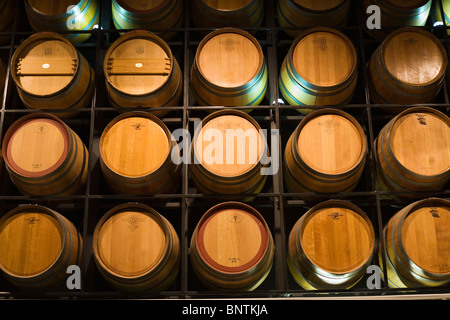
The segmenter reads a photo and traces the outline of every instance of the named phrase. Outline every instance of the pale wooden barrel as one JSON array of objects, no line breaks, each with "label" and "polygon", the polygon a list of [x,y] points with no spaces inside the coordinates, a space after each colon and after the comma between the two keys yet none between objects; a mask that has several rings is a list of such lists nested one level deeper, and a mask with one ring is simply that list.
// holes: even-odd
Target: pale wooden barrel
[{"label": "pale wooden barrel", "polygon": [[395,117],[383,127],[374,143],[378,176],[378,184],[380,189],[384,191],[407,192],[398,196],[407,197],[409,192],[416,192],[440,190],[450,179],[450,117],[435,109],[427,107],[416,107],[407,109]]},{"label": "pale wooden barrel", "polygon": [[[373,54],[368,65],[369,81],[369,91],[372,102],[382,104],[417,104],[433,102],[440,90],[445,76],[448,60],[446,50],[438,38],[428,31],[413,27],[409,28],[402,28],[392,32],[383,42]],[[391,110],[398,113],[399,108],[385,108],[385,110]]]},{"label": "pale wooden barrel", "polygon": [[[113,106],[119,108],[143,108],[150,109],[154,107],[176,106],[181,101],[183,89],[182,73],[177,61],[167,43],[155,34],[149,31],[141,30],[129,31],[117,39],[108,49],[105,56],[103,66],[108,97]],[[157,116],[165,116],[170,111],[164,110],[150,111]]]},{"label": "pale wooden barrel", "polygon": [[112,17],[115,28],[119,30],[142,29],[148,30],[161,29],[169,29],[162,31],[155,31],[163,40],[168,40],[174,37],[178,32],[169,30],[182,27],[184,19],[184,0],[178,0],[112,0]]},{"label": "pale wooden barrel", "polygon": [[212,207],[202,216],[193,233],[190,244],[190,259],[196,273],[202,283],[212,290],[229,291],[253,291],[265,280],[271,269],[274,257],[274,245],[271,232],[263,216],[254,208],[239,202],[225,202]]},{"label": "pale wooden barrel", "polygon": [[192,91],[197,103],[204,106],[254,106],[259,105],[264,98],[268,84],[268,73],[262,49],[256,38],[247,32],[236,28],[222,28],[208,34],[199,44],[191,72]]},{"label": "pale wooden barrel", "polygon": [[268,150],[267,143],[262,135],[260,125],[251,117],[242,111],[226,109],[209,114],[196,130],[191,147],[191,156],[192,162],[189,167],[192,180],[200,193],[214,195],[221,195],[221,199],[249,201],[262,190],[267,179],[267,175],[262,175],[261,171],[267,164]]},{"label": "pale wooden barrel", "polygon": [[98,221],[93,234],[93,249],[96,265],[105,280],[120,291],[135,293],[153,293],[165,290],[173,283],[179,273],[180,255],[180,242],[176,231],[168,220],[152,208],[139,203],[128,203],[114,207],[109,211]]},{"label": "pale wooden barrel", "polygon": [[375,246],[375,234],[373,226],[370,220],[362,210],[350,202],[339,200],[329,200],[318,204],[309,210],[297,220],[289,235],[287,257],[289,270],[295,281],[306,290],[337,289],[347,289],[353,287],[365,275],[367,267],[370,265]]},{"label": "pale wooden barrel", "polygon": [[14,122],[8,129],[3,139],[2,152],[6,167],[11,179],[21,193],[27,195],[49,196],[54,195],[71,195],[81,192],[87,177],[89,153],[79,136],[58,118],[50,114],[34,113],[22,117]]},{"label": "pale wooden barrel", "polygon": [[24,0],[26,14],[29,22],[34,31],[40,32],[47,31],[62,33],[72,43],[77,44],[88,40],[91,36],[91,32],[81,33],[64,33],[70,31],[91,31],[98,26],[100,11],[100,7],[97,0],[49,0],[45,1],[35,0]]},{"label": "pale wooden barrel", "polygon": [[284,31],[289,35],[294,38],[298,37],[303,30],[289,29],[290,28],[307,28],[323,26],[332,27],[341,27],[346,25],[349,17],[350,4],[350,0],[277,0],[277,20],[281,27],[286,28]]},{"label": "pale wooden barrel", "polygon": [[140,195],[151,195],[159,193],[173,193],[178,186],[181,176],[181,166],[173,162],[172,153],[179,157],[179,149],[175,141],[171,141],[171,134],[167,127],[159,118],[145,112],[128,112],[113,119],[103,131],[100,141],[100,166],[109,187],[117,193]]},{"label": "pale wooden barrel", "polygon": [[364,0],[361,7],[363,12],[361,12],[365,26],[368,15],[365,11],[369,6],[374,5],[379,6],[381,18],[380,16],[381,29],[374,29],[370,30],[367,28],[364,29],[373,37],[382,40],[392,32],[394,28],[405,27],[416,27],[425,26],[432,7],[432,0]]},{"label": "pale wooden barrel", "polygon": [[[448,235],[450,228],[450,200],[435,198],[427,198],[413,203],[398,211],[389,221],[384,228],[383,235],[385,242],[385,257],[387,268],[387,275],[390,287],[399,288],[412,287],[434,287],[447,285],[450,281],[450,239]],[[382,261],[380,256],[380,266]]]},{"label": "pale wooden barrel", "polygon": [[[291,105],[307,106],[312,105],[323,105],[332,106],[349,104],[354,94],[358,78],[358,72],[357,68],[358,62],[356,50],[353,44],[347,36],[338,30],[326,27],[317,27],[309,29],[296,38],[282,64],[279,76],[279,85],[282,96]],[[297,110],[307,115],[312,109],[302,108]]]},{"label": "pale wooden barrel", "polygon": [[[14,21],[16,14],[16,10],[18,1],[10,0],[0,0],[0,32],[12,32],[14,27]],[[11,41],[11,35],[2,35],[0,38],[0,45],[4,45]],[[21,17],[17,17],[19,22]]]},{"label": "pale wooden barrel", "polygon": [[54,112],[58,116],[63,118],[72,117],[77,114],[76,109],[88,107],[91,102],[94,89],[94,71],[85,58],[69,41],[59,34],[51,32],[41,32],[31,36],[22,43],[15,51],[11,61],[11,74],[21,99],[26,107],[34,109],[59,110],[64,112]]},{"label": "pale wooden barrel", "polygon": [[23,205],[12,210],[2,217],[0,221],[0,270],[6,279],[21,290],[37,290],[41,291],[52,290],[64,284],[67,278],[67,268],[71,265],[79,265],[81,261],[82,249],[82,237],[72,222],[59,213],[46,207],[38,205]]},{"label": "pale wooden barrel", "polygon": [[356,119],[349,114],[337,109],[328,108],[315,111],[306,116],[299,124],[287,142],[284,157],[284,174],[286,185],[289,191],[296,193],[308,192],[323,193],[330,193],[352,191],[359,181],[365,166],[367,155],[367,138],[361,126]]},{"label": "pale wooden barrel", "polygon": [[264,19],[264,1],[262,0],[208,0],[194,0],[191,5],[192,19],[193,24],[198,27],[217,28],[231,27],[242,28],[256,28],[260,27]]}]

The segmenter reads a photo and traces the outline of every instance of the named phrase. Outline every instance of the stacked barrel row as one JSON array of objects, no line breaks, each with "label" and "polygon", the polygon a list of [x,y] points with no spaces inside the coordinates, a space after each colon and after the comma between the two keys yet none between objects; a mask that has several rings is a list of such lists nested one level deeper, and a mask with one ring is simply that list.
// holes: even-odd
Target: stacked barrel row
[{"label": "stacked barrel row", "polygon": [[[422,192],[432,193],[445,187],[450,179],[450,121],[447,114],[426,106],[405,108],[410,105],[432,103],[441,90],[447,67],[447,54],[442,44],[432,33],[413,27],[399,29],[386,36],[366,66],[370,103],[385,105],[393,120],[386,122],[371,146],[368,142],[368,127],[343,107],[351,103],[360,82],[359,55],[353,40],[342,32],[330,27],[313,27],[318,20],[330,22],[331,26],[343,26],[348,18],[349,1],[304,1],[277,1],[279,23],[294,39],[276,77],[280,96],[300,111],[301,119],[279,147],[264,135],[265,123],[253,115],[269,93],[269,70],[263,48],[252,31],[263,23],[262,1],[251,1],[240,9],[237,26],[219,10],[206,11],[214,5],[206,1],[193,1],[192,14],[199,26],[216,27],[213,22],[225,22],[216,32],[205,31],[192,63],[189,86],[197,106],[225,106],[217,112],[214,108],[203,108],[205,115],[192,131],[191,145],[179,145],[164,120],[179,111],[169,108],[183,105],[184,84],[182,70],[167,42],[183,24],[184,1],[167,1],[155,9],[145,2],[112,1],[112,19],[121,36],[106,49],[103,64],[107,101],[121,113],[103,126],[98,146],[91,150],[86,147],[90,141],[82,138],[65,123],[76,118],[80,109],[95,109],[94,70],[73,44],[87,40],[91,32],[41,32],[26,39],[16,50],[10,63],[11,76],[24,107],[41,110],[20,118],[9,127],[3,138],[2,157],[11,180],[23,196],[61,196],[85,194],[89,161],[95,152],[104,182],[115,194],[129,196],[177,195],[182,181],[182,162],[189,158],[188,177],[198,192],[219,203],[205,210],[190,234],[189,253],[192,269],[210,290],[251,291],[259,287],[272,271],[276,249],[286,250],[286,265],[293,279],[303,288],[309,290],[348,289],[358,284],[374,260],[378,243],[379,265],[384,267],[391,287],[443,286],[450,282],[448,233],[449,227],[449,201],[435,198],[419,200]],[[111,208],[97,219],[89,245],[98,271],[117,290],[133,293],[161,292],[170,288],[178,277],[181,266],[181,238],[186,234],[172,225],[168,214],[140,203],[127,203]],[[83,245],[79,228],[62,215],[46,207],[26,204],[8,213],[0,220],[0,268],[5,277],[19,288],[45,290],[65,281],[67,266],[80,264]],[[348,193],[355,189],[365,173],[374,173],[371,187],[385,197],[411,203],[386,221],[382,239],[377,239],[373,218],[349,201],[337,200],[324,201],[298,214],[295,225],[286,225],[286,248],[276,248],[272,233],[275,228],[265,220],[270,216],[256,210],[253,201],[268,186],[277,155],[281,151],[281,170],[289,196],[314,203],[315,195]],[[409,21],[406,25],[423,25],[431,9],[431,1],[422,1],[414,13],[401,6],[384,6],[376,1],[366,1],[364,5],[376,4],[395,21]],[[25,1],[30,24],[36,30],[49,25],[64,25],[67,17],[51,22],[36,14],[48,8],[45,2]],[[100,5],[94,1],[82,1],[69,14],[79,11],[88,19],[74,30],[87,30],[97,23]],[[299,15],[309,22],[305,25],[295,25]],[[133,29],[156,29],[155,33]],[[322,19],[325,13],[334,19]],[[65,9],[54,7],[55,13]]]}]

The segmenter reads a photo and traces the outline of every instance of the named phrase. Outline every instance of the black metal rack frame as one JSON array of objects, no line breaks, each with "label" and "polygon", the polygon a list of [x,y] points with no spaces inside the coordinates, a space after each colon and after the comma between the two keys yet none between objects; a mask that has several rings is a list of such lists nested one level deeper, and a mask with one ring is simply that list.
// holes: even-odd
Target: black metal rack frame
[{"label": "black metal rack frame", "polygon": [[[393,116],[381,110],[382,105],[371,103],[367,83],[367,73],[365,67],[372,53],[382,42],[369,37],[357,15],[361,1],[352,0],[351,19],[345,27],[338,28],[352,40],[358,53],[359,61],[359,75],[357,91],[350,105],[337,107],[353,115],[363,127],[368,140],[369,154],[364,173],[354,192],[318,195],[313,201],[295,200],[312,194],[294,194],[287,191],[283,181],[283,168],[269,178],[264,189],[250,204],[262,213],[269,226],[275,241],[275,258],[271,272],[262,285],[252,292],[217,292],[207,289],[196,276],[189,261],[189,249],[192,232],[200,218],[208,209],[220,200],[213,200],[210,196],[198,193],[189,176],[189,166],[183,163],[181,183],[176,193],[144,197],[113,194],[105,182],[99,167],[99,138],[106,125],[119,114],[118,110],[110,106],[106,94],[103,70],[103,61],[107,48],[119,35],[111,20],[111,0],[100,1],[101,10],[99,28],[89,31],[93,35],[89,40],[76,46],[94,68],[96,88],[89,108],[81,109],[78,116],[64,121],[82,138],[90,153],[89,174],[84,192],[78,195],[62,197],[37,197],[21,195],[12,183],[4,167],[0,177],[0,217],[21,204],[41,204],[57,211],[69,218],[78,228],[84,240],[81,290],[70,291],[65,288],[56,288],[51,292],[24,292],[16,289],[0,276],[0,298],[105,298],[109,299],[128,298],[260,298],[343,297],[422,294],[439,295],[450,294],[450,286],[434,288],[394,289],[388,287],[385,274],[381,289],[369,290],[366,286],[367,275],[351,289],[310,291],[302,289],[292,278],[286,264],[286,245],[290,230],[297,219],[315,204],[330,199],[341,199],[353,202],[366,212],[373,224],[376,234],[378,246],[371,263],[385,268],[384,258],[379,262],[377,253],[384,250],[384,242],[381,236],[383,227],[394,213],[413,201],[411,200],[385,200],[382,196],[392,193],[380,191],[376,182],[372,183],[372,178],[376,173],[372,154],[374,141],[379,131]],[[166,291],[151,295],[132,295],[118,292],[102,278],[96,267],[91,247],[93,230],[100,217],[113,207],[124,202],[140,202],[150,205],[163,215],[172,223],[180,238],[182,256],[180,274],[171,287]],[[263,48],[269,75],[268,93],[260,106],[254,108],[250,115],[255,118],[263,129],[279,129],[280,139],[277,154],[269,141],[270,154],[278,156],[281,165],[286,141],[304,116],[295,110],[299,106],[289,106],[284,103],[278,88],[278,72],[282,62],[293,41],[276,22],[276,1],[265,0],[265,21],[261,27],[250,29]],[[171,131],[180,128],[188,129],[193,135],[193,122],[207,116],[206,109],[220,109],[220,106],[197,107],[190,88],[190,71],[197,47],[204,35],[214,29],[193,27],[190,17],[190,1],[185,0],[184,26],[178,29],[175,37],[167,41],[183,72],[184,90],[182,104],[171,108],[171,112],[162,119]],[[1,33],[12,35],[10,44],[0,47],[0,56],[7,66],[7,75],[0,113],[0,126],[1,138],[15,120],[29,113],[42,111],[26,109],[20,99],[10,75],[11,71],[9,63],[15,50],[22,41],[34,33],[29,26],[24,12],[23,1],[20,1],[14,23],[14,31]],[[445,83],[435,102],[427,105],[438,109],[448,115],[450,111],[449,94]],[[450,44],[446,26],[433,27],[429,22],[424,28],[436,35],[450,53]],[[416,193],[417,199],[431,197],[450,198],[450,182],[442,191],[434,193]],[[443,11],[441,1],[437,0],[439,9]],[[326,106],[311,106],[313,110]],[[236,106],[237,110],[249,107]]]}]

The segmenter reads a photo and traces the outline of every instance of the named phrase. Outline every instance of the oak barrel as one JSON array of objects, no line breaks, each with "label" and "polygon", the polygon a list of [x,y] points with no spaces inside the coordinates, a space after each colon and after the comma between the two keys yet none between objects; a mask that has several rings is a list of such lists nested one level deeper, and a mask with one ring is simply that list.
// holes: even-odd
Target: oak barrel
[{"label": "oak barrel", "polygon": [[352,191],[359,181],[365,166],[367,155],[367,140],[363,129],[356,119],[349,114],[337,109],[327,108],[314,111],[306,116],[299,124],[288,140],[284,155],[284,174],[286,185],[289,191],[296,193],[308,192],[329,193]]},{"label": "oak barrel", "polygon": [[[119,30],[142,29],[153,31],[159,36],[165,40],[169,40],[178,33],[172,29],[181,28],[184,20],[184,0],[160,0],[156,1],[152,0],[112,0],[112,17],[115,28]],[[168,29],[164,30],[159,31],[159,29]]]},{"label": "oak barrel", "polygon": [[[416,27],[396,29],[384,40],[371,57],[367,69],[369,76],[369,91],[372,102],[380,104],[413,104],[432,103],[439,92],[445,77],[448,61],[446,50],[440,41],[431,33]],[[392,108],[384,108],[397,114],[400,109],[396,107]]]},{"label": "oak barrel", "polygon": [[410,197],[412,192],[418,192],[439,190],[450,180],[450,117],[435,109],[427,107],[414,107],[407,109],[390,120],[382,129],[375,140],[374,145],[378,175],[378,185],[382,191],[404,192],[398,196]]},{"label": "oak barrel", "polygon": [[294,38],[298,37],[304,28],[319,27],[319,26],[336,27],[342,27],[346,25],[349,17],[350,4],[350,0],[277,0],[277,21],[287,34]]},{"label": "oak barrel", "polygon": [[42,291],[53,290],[64,284],[67,278],[67,268],[71,265],[79,265],[81,261],[82,249],[82,237],[72,222],[59,213],[41,205],[22,205],[10,211],[0,219],[0,270],[6,279],[21,290],[37,290]]},{"label": "oak barrel", "polygon": [[100,161],[101,169],[109,187],[117,193],[140,195],[151,195],[159,193],[173,193],[178,186],[181,176],[181,166],[172,161],[172,157],[179,155],[178,145],[171,138],[171,133],[163,122],[155,116],[145,112],[126,112],[111,121],[103,131],[100,141]]},{"label": "oak barrel", "polygon": [[361,13],[363,25],[366,26],[366,21],[369,16],[366,12],[366,10],[369,6],[376,5],[380,10],[380,29],[371,29],[365,28],[366,32],[373,37],[381,41],[397,28],[404,27],[418,27],[425,26],[431,11],[433,0],[363,0],[361,6]]},{"label": "oak barrel", "polygon": [[[353,44],[347,36],[338,30],[326,27],[311,28],[299,35],[293,43],[281,66],[279,77],[279,85],[282,96],[291,105],[307,106],[312,105],[323,105],[332,106],[349,104],[354,94],[358,78],[358,62],[356,50]],[[307,115],[312,109],[302,108],[297,110]]]},{"label": "oak barrel", "polygon": [[51,114],[33,113],[17,119],[8,129],[3,139],[2,154],[7,170],[11,179],[22,194],[43,196],[58,195],[71,195],[81,192],[85,184],[87,176],[89,155],[86,147],[80,137],[62,121]]},{"label": "oak barrel", "polygon": [[365,274],[367,268],[371,262],[375,246],[375,234],[373,226],[369,218],[360,208],[349,202],[340,200],[328,200],[315,205],[299,218],[293,227],[289,235],[287,257],[289,270],[295,281],[303,288],[309,290],[336,289],[347,289],[353,287]]},{"label": "oak barrel", "polygon": [[[233,27],[245,29],[246,28],[250,29],[260,27],[264,19],[264,1],[262,0],[208,0],[194,0],[191,5],[192,19],[193,24],[200,28],[216,28]],[[253,34],[254,30],[248,30]]]},{"label": "oak barrel", "polygon": [[216,205],[208,210],[199,221],[192,235],[190,245],[190,259],[193,267],[201,282],[211,289],[223,291],[253,291],[265,280],[271,269],[274,257],[274,244],[271,232],[263,216],[255,208],[239,202],[225,202]]},{"label": "oak barrel", "polygon": [[[92,30],[98,27],[100,12],[100,6],[97,0],[48,0],[44,1],[38,0],[25,0],[24,2],[26,15],[30,24],[34,31],[40,32],[47,31],[62,33],[71,42],[75,44],[81,43],[91,38]],[[81,33],[76,33],[73,31],[84,31]]]},{"label": "oak barrel", "polygon": [[[125,33],[112,43],[105,55],[103,67],[105,76],[108,98],[113,106],[119,108],[143,108],[150,109],[154,107],[176,106],[181,101],[183,89],[182,73],[177,61],[167,43],[161,38],[152,32],[143,30],[136,30]],[[169,111],[163,109],[151,112],[158,116],[165,116]]]},{"label": "oak barrel", "polygon": [[413,203],[403,208],[390,218],[384,228],[383,235],[385,242],[385,257],[387,268],[387,275],[390,287],[398,288],[411,287],[435,287],[450,284],[450,239],[448,235],[450,228],[450,200],[435,198],[427,198]]},{"label": "oak barrel", "polygon": [[268,84],[268,73],[263,51],[258,41],[249,33],[243,30],[235,28],[221,28],[210,33],[202,39],[197,49],[191,72],[192,91],[198,105],[207,106],[224,106],[228,107],[239,106],[254,106],[259,105],[265,96]]},{"label": "oak barrel", "polygon": [[96,225],[93,235],[93,250],[96,264],[100,272],[107,282],[120,291],[135,293],[152,293],[166,290],[174,281],[179,273],[180,255],[180,241],[175,229],[169,221],[154,209],[139,203],[126,203],[113,208],[103,215]]},{"label": "oak barrel", "polygon": [[85,58],[69,41],[59,34],[51,32],[42,32],[33,35],[26,39],[15,51],[11,61],[11,74],[21,99],[26,107],[34,109],[59,110],[55,114],[63,118],[71,117],[77,114],[77,109],[86,107],[90,105],[94,89],[94,71]]},{"label": "oak barrel", "polygon": [[[14,20],[16,16],[16,10],[18,1],[10,0],[2,0],[0,3],[0,32],[6,34],[0,36],[0,45],[4,45],[11,41],[11,37],[14,27]],[[20,17],[21,16],[17,17],[19,24],[20,20]],[[7,33],[12,33],[10,34]]]},{"label": "oak barrel", "polygon": [[221,199],[249,201],[253,199],[252,195],[258,194],[263,188],[268,176],[262,174],[262,170],[268,163],[268,147],[259,125],[252,117],[241,111],[230,109],[224,109],[210,114],[206,117],[196,129],[191,147],[191,155],[190,174],[193,181],[200,193],[212,195],[220,195]]}]

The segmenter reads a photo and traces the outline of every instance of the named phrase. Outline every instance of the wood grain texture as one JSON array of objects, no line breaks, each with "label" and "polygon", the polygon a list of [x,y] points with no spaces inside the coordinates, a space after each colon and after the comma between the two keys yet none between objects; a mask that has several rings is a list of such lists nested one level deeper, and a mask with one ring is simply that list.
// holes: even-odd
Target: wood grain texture
[{"label": "wood grain texture", "polygon": [[361,138],[360,132],[353,122],[340,115],[334,114],[325,114],[312,119],[302,128],[298,138],[297,147],[299,154],[308,166],[315,170],[328,174],[341,174],[350,170],[360,161],[361,156],[364,152],[365,143]]},{"label": "wood grain texture", "polygon": [[353,190],[360,179],[363,172],[367,156],[367,139],[363,129],[356,119],[347,113],[333,108],[326,108],[309,113],[299,124],[289,138],[284,151],[284,175],[287,187],[292,192],[305,192],[328,193],[348,191]]},{"label": "wood grain texture", "polygon": [[349,202],[340,200],[328,200],[315,205],[297,220],[289,235],[288,250],[288,267],[296,282],[305,289],[312,290],[336,288],[345,289],[354,286],[363,276],[372,257],[375,245],[375,233],[371,222],[367,215],[359,208]]},{"label": "wood grain texture", "polygon": [[197,275],[207,287],[222,291],[253,291],[264,281],[271,269],[274,257],[274,246],[271,232],[262,215],[255,209],[240,202],[222,202],[209,209],[202,217],[198,223],[191,237],[191,262]]},{"label": "wood grain texture", "polygon": [[[229,107],[238,106],[250,106],[259,105],[264,98],[267,91],[268,80],[267,66],[264,59],[264,54],[260,45],[254,36],[247,32],[236,28],[227,27],[215,30],[203,38],[197,49],[194,63],[191,70],[191,78],[193,93],[198,105],[220,105]],[[250,112],[252,108],[245,111]]]},{"label": "wood grain texture", "polygon": [[180,257],[180,240],[172,224],[162,215],[150,207],[139,203],[127,203],[112,208],[98,221],[93,234],[93,249],[96,265],[102,275],[112,286],[121,291],[139,293],[156,292],[167,289],[173,282],[179,273]]},{"label": "wood grain texture", "polygon": [[310,10],[317,11],[325,11],[334,9],[339,6],[343,4],[346,0],[334,0],[330,1],[324,0],[293,0],[292,2],[300,6]]},{"label": "wood grain texture", "polygon": [[380,132],[375,142],[378,170],[378,178],[382,189],[388,191],[431,191],[441,189],[450,178],[450,119],[444,114],[432,108],[426,107],[413,107],[404,111],[392,119]]},{"label": "wood grain texture", "polygon": [[[357,67],[358,61],[355,47],[346,35],[335,29],[327,27],[318,27],[308,29],[298,36],[291,46],[282,63],[279,76],[279,84],[282,97],[291,105],[307,106],[312,105],[325,105],[330,106],[347,104],[351,101],[356,88],[358,76]],[[302,113],[307,114],[313,110],[306,108],[296,109]]]},{"label": "wood grain texture", "polygon": [[[374,103],[391,104],[417,104],[433,102],[436,96],[441,89],[448,64],[447,54],[441,42],[430,32],[415,27],[406,27],[395,30],[388,36],[372,55],[368,64],[370,97]],[[386,111],[397,114],[403,109],[399,108],[385,108]]]},{"label": "wood grain texture", "polygon": [[21,290],[28,291],[41,290],[39,291],[56,290],[66,281],[68,266],[80,264],[82,253],[82,240],[81,235],[72,222],[59,213],[41,205],[22,205],[6,213],[0,220],[0,271],[8,281]]},{"label": "wood grain texture", "polygon": [[84,56],[80,54],[70,42],[61,35],[53,32],[39,32],[27,38],[15,51],[11,61],[11,74],[21,99],[27,108],[40,109],[63,109],[68,111],[55,113],[61,118],[69,118],[77,115],[77,109],[86,107],[90,104],[94,89],[94,71]]},{"label": "wood grain texture", "polygon": [[172,158],[180,155],[175,141],[171,141],[171,133],[160,119],[146,112],[127,112],[113,119],[104,130],[100,139],[100,164],[102,172],[110,187],[117,193],[148,195],[159,193],[169,193],[174,192],[180,180],[180,175],[181,166],[175,163]]},{"label": "wood grain texture", "polygon": [[55,15],[62,14],[66,13],[68,7],[72,5],[77,5],[77,4],[82,1],[76,0],[62,0],[64,1],[56,0],[58,1],[51,0],[47,1],[31,0],[27,0],[28,4],[32,7],[38,12],[42,14],[51,15]]},{"label": "wood grain texture", "polygon": [[201,51],[199,51],[197,59],[198,63],[197,65],[200,71],[206,78],[210,82],[218,86],[226,88],[232,88],[244,85],[258,74],[261,63],[261,54],[258,47],[249,38],[239,34],[233,33],[219,34],[209,39],[202,47]]},{"label": "wood grain texture", "polygon": [[[261,174],[262,167],[267,166],[267,158],[269,154],[267,143],[261,135],[259,124],[251,117],[241,111],[229,109],[226,109],[209,114],[202,122],[202,126],[196,129],[191,147],[191,154],[193,162],[190,166],[191,176],[196,187],[203,193],[229,195],[228,200],[244,199],[239,194],[256,194],[260,192],[265,184],[267,176]],[[243,197],[248,201],[252,197]]]},{"label": "wood grain texture", "polygon": [[[149,109],[153,107],[175,106],[180,103],[183,89],[182,82],[182,72],[168,44],[153,32],[141,30],[133,30],[119,37],[107,50],[103,63],[108,99],[115,108],[142,108]],[[157,116],[163,116],[167,114],[168,110],[150,111]]]},{"label": "wood grain texture", "polygon": [[40,113],[34,113],[16,120],[8,129],[4,137],[2,148],[2,154],[11,179],[22,194],[29,195],[70,195],[78,193],[84,187],[87,177],[89,152],[79,136],[57,117],[50,114]]},{"label": "wood grain texture", "polygon": [[385,257],[389,262],[387,272],[391,287],[419,287],[428,286],[433,287],[445,285],[450,282],[450,238],[448,234],[450,223],[450,203],[447,199],[433,198],[427,198],[414,202],[399,210],[392,216],[384,227],[384,234],[386,246]]}]

